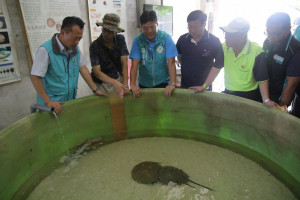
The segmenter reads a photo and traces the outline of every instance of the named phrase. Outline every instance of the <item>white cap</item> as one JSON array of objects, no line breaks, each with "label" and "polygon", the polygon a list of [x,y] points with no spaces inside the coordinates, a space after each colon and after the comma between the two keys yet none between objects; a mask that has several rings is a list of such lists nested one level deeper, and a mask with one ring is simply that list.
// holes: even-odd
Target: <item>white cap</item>
[{"label": "white cap", "polygon": [[220,27],[220,29],[227,33],[238,33],[236,32],[247,33],[249,31],[250,27],[250,25],[248,21],[243,18],[239,18],[241,17],[237,18],[236,18],[231,21],[227,26]]},{"label": "white cap", "polygon": [[300,25],[300,17],[298,18],[296,18],[294,22],[294,25]]}]

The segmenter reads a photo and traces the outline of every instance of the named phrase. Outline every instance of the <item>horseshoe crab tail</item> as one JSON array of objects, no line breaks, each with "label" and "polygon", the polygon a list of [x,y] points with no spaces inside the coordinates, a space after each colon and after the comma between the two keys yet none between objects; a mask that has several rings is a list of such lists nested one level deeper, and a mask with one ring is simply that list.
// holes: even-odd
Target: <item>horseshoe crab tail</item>
[{"label": "horseshoe crab tail", "polygon": [[[215,191],[215,190],[200,184],[195,182],[191,180],[188,180],[191,182],[195,184],[205,188],[211,191]],[[188,184],[187,183],[187,185],[188,185]]]},{"label": "horseshoe crab tail", "polygon": [[190,187],[195,188],[193,189],[197,189],[195,187],[187,183],[184,183]]}]

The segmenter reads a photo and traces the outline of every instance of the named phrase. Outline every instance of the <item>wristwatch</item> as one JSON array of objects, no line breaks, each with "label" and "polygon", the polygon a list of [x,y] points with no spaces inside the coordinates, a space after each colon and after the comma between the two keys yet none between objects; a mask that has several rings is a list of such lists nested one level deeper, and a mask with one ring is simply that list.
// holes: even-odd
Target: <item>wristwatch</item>
[{"label": "wristwatch", "polygon": [[266,99],[262,102],[265,104],[270,101],[270,99]]},{"label": "wristwatch", "polygon": [[171,86],[172,86],[176,87],[176,84],[170,81],[169,84]]},{"label": "wristwatch", "polygon": [[94,93],[96,93],[97,90],[99,90],[97,87],[93,90],[91,91]]}]

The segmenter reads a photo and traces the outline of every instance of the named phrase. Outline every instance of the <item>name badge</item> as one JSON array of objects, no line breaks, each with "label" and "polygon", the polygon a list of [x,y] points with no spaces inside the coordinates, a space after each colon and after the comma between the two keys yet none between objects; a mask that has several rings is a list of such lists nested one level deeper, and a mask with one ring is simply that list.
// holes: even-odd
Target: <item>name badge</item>
[{"label": "name badge", "polygon": [[284,59],[284,58],[276,54],[275,53],[274,58],[275,62],[281,64],[283,63]]}]

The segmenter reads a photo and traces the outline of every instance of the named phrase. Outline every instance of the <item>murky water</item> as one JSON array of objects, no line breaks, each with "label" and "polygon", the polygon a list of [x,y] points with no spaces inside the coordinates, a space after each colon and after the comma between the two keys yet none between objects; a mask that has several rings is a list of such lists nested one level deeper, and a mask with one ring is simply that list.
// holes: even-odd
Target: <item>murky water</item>
[{"label": "murky water", "polygon": [[[212,145],[196,141],[174,138],[144,138],[127,140],[105,145],[96,150],[84,155],[79,159],[72,162],[68,165],[57,169],[48,177],[39,184],[27,200],[123,200],[179,200],[183,199],[192,200],[291,200],[296,199],[290,191],[267,171],[262,168],[254,162],[228,150]],[[212,188],[217,191],[209,191],[197,185],[195,189],[185,185],[179,186],[168,186],[158,183],[151,185],[140,184],[131,179],[131,169],[137,164],[146,160],[159,162],[163,165],[170,165],[180,168],[190,175],[190,179]]]}]

